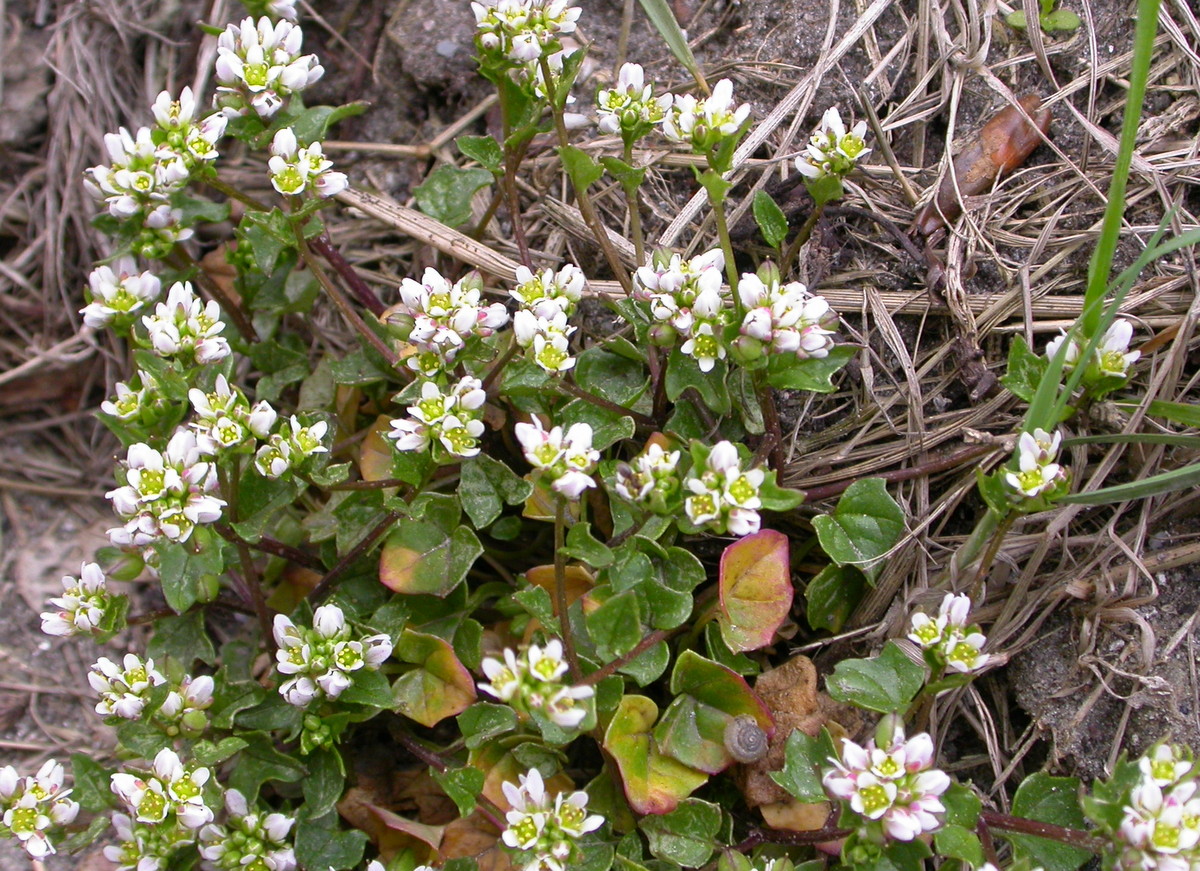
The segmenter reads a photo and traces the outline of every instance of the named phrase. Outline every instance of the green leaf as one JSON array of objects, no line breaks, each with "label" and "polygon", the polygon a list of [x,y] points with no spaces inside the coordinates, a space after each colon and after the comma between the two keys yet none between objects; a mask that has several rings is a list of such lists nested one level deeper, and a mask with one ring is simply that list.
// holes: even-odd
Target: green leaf
[{"label": "green leaf", "polygon": [[462,464],[458,494],[464,511],[478,530],[491,525],[500,515],[504,505],[521,505],[534,490],[531,484],[511,470],[506,464],[481,453],[467,460]]},{"label": "green leaf", "polygon": [[643,687],[658,679],[665,671],[670,661],[670,648],[666,642],[662,641],[642,653],[618,669],[619,672],[632,678],[638,686]]},{"label": "green leaf", "polygon": [[248,745],[239,752],[235,765],[231,767],[227,786],[239,790],[252,806],[262,785],[270,780],[292,783],[302,780],[307,773],[306,767],[294,758],[277,750],[273,737],[263,732],[244,732],[240,735]]},{"label": "green leaf", "polygon": [[576,423],[587,423],[593,430],[593,447],[597,450],[602,450],[619,441],[633,437],[636,425],[630,416],[598,406],[583,399],[577,399],[567,403],[555,417],[555,421],[565,429]]},{"label": "green leaf", "polygon": [[457,720],[467,749],[474,749],[483,745],[500,735],[516,729],[518,722],[515,711],[509,705],[501,705],[485,702],[479,702],[472,705],[458,715]]},{"label": "green leaf", "polygon": [[903,712],[925,683],[925,669],[910,660],[896,643],[889,641],[879,656],[868,659],[849,659],[840,661],[826,681],[828,694],[836,700],[881,713]]},{"label": "green leaf", "polygon": [[357,704],[375,708],[390,708],[393,702],[393,696],[387,677],[378,670],[365,667],[353,672],[351,685],[345,689],[337,700],[342,703]]},{"label": "green leaf", "polygon": [[[588,633],[595,644],[597,653],[604,662],[608,662],[629,651],[641,641],[645,633],[642,623],[638,596],[631,590],[614,594],[588,614],[586,618]],[[594,590],[589,596],[594,599],[601,590]]]},{"label": "green leaf", "polygon": [[[1041,772],[1036,772],[1025,779],[1015,793],[1012,805],[1012,815],[1070,828],[1083,829],[1086,823],[1078,798],[1080,784],[1077,778],[1054,777]],[[1012,842],[1014,858],[1027,861],[1032,866],[1039,866],[1048,871],[1074,871],[1090,858],[1091,854],[1086,850],[1069,846],[1060,842],[1028,835],[1005,832],[996,832]]]},{"label": "green leaf", "polygon": [[823,787],[821,771],[829,766],[829,759],[836,756],[832,739],[827,730],[823,728],[818,737],[813,738],[798,729],[792,730],[785,745],[784,768],[770,774],[771,779],[795,798],[805,803],[815,803],[827,801],[827,796]]},{"label": "green leaf", "polygon": [[788,537],[774,530],[763,530],[736,541],[727,547],[721,556],[719,576],[719,625],[723,636],[731,651],[740,652],[762,648],[771,643],[777,630],[787,617],[793,602]]},{"label": "green leaf", "polygon": [[1049,32],[1060,31],[1076,31],[1081,25],[1081,19],[1077,14],[1069,10],[1061,8],[1041,17],[1041,23],[1042,29]]},{"label": "green leaf", "polygon": [[1027,28],[1026,16],[1023,10],[1015,10],[1008,14],[1005,18],[1006,23],[1015,29],[1024,30]]},{"label": "green leaf", "polygon": [[306,760],[308,772],[302,783],[306,814],[320,817],[332,811],[343,792],[345,781],[345,774],[340,756],[334,748],[320,748],[309,755]]},{"label": "green leaf", "polygon": [[641,814],[665,814],[677,807],[680,801],[705,782],[708,776],[659,753],[650,732],[659,711],[651,699],[636,695],[626,695],[622,699],[605,733],[604,747],[617,764],[627,800],[634,811]]},{"label": "green leaf", "polygon": [[820,393],[832,393],[838,388],[832,383],[832,377],[846,365],[857,354],[858,349],[851,345],[835,345],[825,357],[800,359],[793,354],[771,354],[768,361],[768,383],[776,389],[797,389]]},{"label": "green leaf", "polygon": [[456,805],[461,816],[465,818],[473,812],[477,803],[477,798],[482,792],[486,775],[480,770],[470,766],[442,771],[433,770],[433,776],[446,794]]},{"label": "green leaf", "polygon": [[214,766],[224,761],[248,746],[248,742],[235,736],[227,736],[214,745],[211,741],[204,740],[197,742],[192,749],[192,758],[201,765],[209,767]]},{"label": "green leaf", "polygon": [[119,804],[110,788],[110,770],[103,767],[90,756],[82,753],[73,753],[70,758],[70,767],[73,780],[72,798],[79,803],[84,810],[94,813],[99,813],[115,807]]},{"label": "green leaf", "polygon": [[862,571],[872,584],[884,567],[882,560],[898,541],[905,530],[903,511],[887,492],[883,478],[867,478],[855,482],[842,494],[833,514],[815,516],[813,522],[822,548],[839,566],[853,565]]},{"label": "green leaf", "polygon": [[1097,780],[1093,783],[1090,796],[1085,793],[1081,798],[1082,809],[1088,818],[1111,831],[1117,831],[1125,816],[1125,808],[1131,805],[1131,791],[1141,782],[1142,776],[1138,763],[1130,761],[1123,753],[1115,765],[1112,776],[1106,781]]},{"label": "green leaf", "polygon": [[708,861],[716,846],[716,838],[720,828],[722,813],[717,805],[697,799],[687,799],[667,814],[645,817],[638,824],[647,837],[650,851],[655,857],[686,867],[699,867]]},{"label": "green leaf", "polygon": [[707,407],[718,414],[728,414],[733,406],[724,380],[728,369],[723,361],[718,361],[712,370],[706,373],[701,371],[696,360],[684,354],[677,348],[672,351],[668,359],[665,380],[665,388],[668,399],[675,403],[688,388],[694,388]]},{"label": "green leaf", "polygon": [[1070,494],[1057,499],[1056,503],[1097,505],[1124,502],[1193,487],[1200,483],[1200,463],[1197,463],[1137,480],[1084,493]]},{"label": "green leaf", "polygon": [[674,56],[706,91],[707,86],[699,67],[691,51],[687,37],[678,22],[667,0],[640,0],[643,9],[651,22],[661,35]]},{"label": "green leaf", "polygon": [[196,660],[212,665],[216,665],[216,653],[210,636],[205,626],[203,611],[198,610],[182,616],[162,618],[155,622],[155,632],[147,646],[147,657],[160,661],[168,657],[175,659],[190,673]]},{"label": "green leaf", "polygon": [[786,216],[782,210],[765,190],[758,190],[754,197],[752,207],[755,220],[764,239],[771,248],[779,248],[786,238],[789,228]]},{"label": "green leaf", "polygon": [[366,833],[358,830],[345,830],[340,827],[338,814],[333,812],[314,819],[306,811],[297,816],[295,840],[295,856],[300,867],[327,871],[347,871],[357,866],[361,861],[367,839]]},{"label": "green leaf", "polygon": [[844,187],[841,177],[837,175],[825,175],[815,179],[805,179],[805,185],[816,206],[820,207],[828,203],[841,199],[844,195]]},{"label": "green leaf", "polygon": [[602,177],[604,170],[588,153],[574,146],[566,145],[558,149],[561,160],[577,191],[583,191]]},{"label": "green leaf", "polygon": [[476,168],[462,169],[448,165],[441,165],[431,172],[424,182],[413,190],[419,210],[450,227],[458,227],[472,218],[471,202],[476,191],[492,183],[493,175],[489,170]]},{"label": "green leaf", "polygon": [[371,105],[363,100],[337,106],[316,106],[305,110],[289,124],[300,143],[309,144],[326,139],[330,127],[341,120],[363,114]]},{"label": "green leaf", "polygon": [[982,846],[978,837],[971,831],[957,825],[946,825],[934,834],[934,843],[938,854],[947,858],[958,859],[977,869],[982,866],[985,860]]},{"label": "green leaf", "polygon": [[945,820],[948,825],[955,825],[973,831],[977,824],[982,805],[981,800],[970,786],[957,782],[953,782],[942,797],[942,802],[946,809]]},{"label": "green leaf", "polygon": [[599,160],[602,166],[621,184],[623,189],[628,192],[636,191],[643,181],[646,171],[646,167],[635,167],[613,156],[601,156]]},{"label": "green leaf", "polygon": [[208,528],[197,528],[189,542],[185,543],[161,542],[154,546],[159,556],[159,571],[163,594],[168,606],[178,614],[185,612],[197,601],[207,578],[220,575],[224,569],[220,540]]},{"label": "green leaf", "polygon": [[839,632],[853,610],[861,600],[866,588],[864,575],[858,569],[830,564],[810,580],[805,590],[805,618],[813,629],[825,629],[833,633]]},{"label": "green leaf", "polygon": [[402,661],[420,666],[397,678],[393,685],[396,710],[423,725],[431,727],[446,718],[463,712],[475,701],[476,695],[474,678],[458,659],[451,644],[437,636],[405,630],[394,650],[394,656]]},{"label": "green leaf", "polygon": [[503,149],[497,140],[490,136],[472,136],[464,135],[456,138],[455,143],[461,153],[470,159],[474,160],[494,175],[500,175],[503,171]]},{"label": "green leaf", "polygon": [[623,406],[629,407],[645,390],[648,384],[648,376],[643,363],[617,354],[600,345],[594,345],[581,353],[577,358],[573,373],[574,382],[585,390]]},{"label": "green leaf", "polygon": [[566,544],[563,552],[571,558],[580,560],[595,569],[605,568],[613,563],[614,559],[613,551],[606,545],[598,540],[592,535],[590,523],[584,522],[575,524],[567,531]]},{"label": "green leaf", "polygon": [[401,520],[388,536],[381,553],[379,566],[380,580],[384,585],[395,592],[407,594],[421,593],[444,597],[462,583],[475,561],[483,552],[483,547],[473,532],[467,526],[458,526],[450,535],[434,523],[412,520]]},{"label": "green leaf", "polygon": [[1046,358],[1033,352],[1029,347],[1021,335],[1015,336],[1009,351],[1006,374],[1001,378],[1001,383],[1019,398],[1028,403],[1032,401],[1038,386],[1046,370],[1047,362]]}]

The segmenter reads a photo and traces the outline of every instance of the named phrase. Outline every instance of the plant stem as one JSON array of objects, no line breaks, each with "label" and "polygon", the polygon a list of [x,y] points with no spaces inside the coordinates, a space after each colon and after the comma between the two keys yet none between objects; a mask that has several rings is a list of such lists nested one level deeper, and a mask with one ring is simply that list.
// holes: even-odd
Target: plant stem
[{"label": "plant stem", "polygon": [[497,83],[497,91],[501,114],[502,136],[504,159],[504,172],[501,180],[501,189],[508,207],[513,228],[513,233],[521,261],[528,268],[532,269],[532,260],[530,255],[522,221],[519,196],[516,185],[516,174],[525,151],[525,142],[515,148],[510,142],[512,132],[511,115],[512,108],[506,96],[507,91],[504,85]]},{"label": "plant stem", "polygon": [[758,828],[752,829],[748,837],[731,849],[743,853],[764,843],[786,844],[799,846],[817,844],[840,840],[852,834],[853,830],[826,826],[821,829],[803,832]]},{"label": "plant stem", "polygon": [[261,538],[256,542],[249,542],[239,536],[228,524],[218,523],[213,525],[216,532],[231,543],[242,543],[253,550],[279,557],[306,568],[317,570],[323,570],[324,566],[318,558],[295,547],[265,536]]},{"label": "plant stem", "polygon": [[238,201],[256,211],[270,212],[272,207],[259,201],[217,177],[214,176],[203,180],[204,183],[230,198]]},{"label": "plant stem", "polygon": [[579,685],[593,685],[605,679],[659,643],[678,633],[682,627],[670,630],[661,629],[653,632],[644,638],[633,648],[584,677],[579,681]]},{"label": "plant stem", "polygon": [[709,199],[716,223],[720,244],[724,254],[726,274],[736,313],[737,322],[742,322],[745,313],[738,291],[738,276],[733,247],[724,209],[724,196],[717,198],[709,187]]},{"label": "plant stem", "polygon": [[309,593],[306,597],[309,601],[316,603],[325,597],[340,578],[356,561],[372,547],[375,543],[402,515],[400,511],[390,511],[349,551],[341,559]]},{"label": "plant stem", "polygon": [[324,231],[310,242],[311,247],[329,263],[350,289],[361,305],[377,317],[381,316],[386,309],[383,303],[355,271],[353,267],[333,244],[328,232]]},{"label": "plant stem", "polygon": [[559,380],[556,385],[563,392],[614,413],[632,418],[639,426],[653,428],[657,425],[653,419],[645,415],[627,408],[590,392],[569,381]]},{"label": "plant stem", "polygon": [[257,333],[246,314],[238,303],[216,282],[212,280],[197,261],[181,246],[176,245],[175,249],[165,258],[165,262],[194,276],[198,284],[215,300],[229,317],[243,339],[249,342],[258,341]]},{"label": "plant stem", "polygon": [[812,231],[824,210],[824,204],[814,207],[799,230],[792,242],[788,245],[781,258],[780,269],[781,276],[786,276],[790,271],[804,243],[810,238]]},{"label": "plant stem", "polygon": [[1031,835],[1056,841],[1097,854],[1102,854],[1109,846],[1106,841],[1088,832],[987,810],[982,810],[979,819],[980,823],[991,828]]},{"label": "plant stem", "polygon": [[[591,230],[611,270],[627,296],[632,295],[632,285],[628,271],[622,265],[603,225],[599,219],[587,190],[587,186],[567,166],[568,174],[571,179],[580,213]],[[557,94],[551,90],[554,79],[547,59],[543,56],[539,61],[547,91],[550,96],[549,103],[560,147],[560,154],[570,147],[568,132],[565,125],[562,109],[558,102]]]},{"label": "plant stem", "polygon": [[[626,194],[631,233],[635,250],[636,263],[640,266],[645,263],[645,245],[644,236],[640,214],[640,198],[638,186],[628,187],[623,186]],[[627,141],[624,145],[623,160],[629,166],[633,165],[632,142]]]},{"label": "plant stem", "polygon": [[[900,482],[926,476],[950,469],[980,457],[996,449],[992,445],[971,446],[938,459],[916,465],[909,468],[882,472],[875,475],[889,482]],[[840,481],[806,490],[806,501],[813,502],[839,495],[858,479]]]},{"label": "plant stem", "polygon": [[1016,519],[1015,513],[1010,511],[998,524],[978,565],[970,594],[972,600],[977,597],[979,589],[999,550],[1008,531]]},{"label": "plant stem", "polygon": [[300,227],[294,226],[298,249],[303,260],[344,317],[366,342],[372,346],[389,364],[392,368],[400,369],[402,365],[400,358],[366,323],[349,302],[345,295],[330,278],[318,261],[314,258]]},{"label": "plant stem", "polygon": [[573,682],[579,684],[583,678],[571,629],[566,584],[566,556],[564,551],[565,539],[566,499],[560,495],[556,500],[556,506],[554,536],[554,564],[556,605],[564,648]]},{"label": "plant stem", "polygon": [[[237,537],[234,542],[238,554],[243,576],[244,598],[252,606],[269,653],[274,654],[275,644],[272,628],[272,618],[263,595],[260,577],[246,542]],[[222,464],[217,464],[218,481],[221,492],[227,504],[227,516],[231,523],[236,523],[238,514],[239,489],[236,474],[232,479]]]},{"label": "plant stem", "polygon": [[950,574],[951,578],[957,577],[967,566],[974,562],[979,553],[989,541],[1003,519],[999,513],[989,508],[972,530],[966,541],[961,544],[950,561]]},{"label": "plant stem", "polygon": [[767,373],[765,369],[759,369],[754,371],[752,375],[762,410],[767,437],[771,444],[769,456],[771,467],[778,471],[782,471],[784,464],[783,439],[780,421],[774,398],[773,390],[767,381]]},{"label": "plant stem", "polygon": [[503,198],[503,177],[497,178],[500,183],[499,187],[492,197],[484,214],[476,225],[468,235],[477,240],[482,238],[483,234],[495,215]]}]

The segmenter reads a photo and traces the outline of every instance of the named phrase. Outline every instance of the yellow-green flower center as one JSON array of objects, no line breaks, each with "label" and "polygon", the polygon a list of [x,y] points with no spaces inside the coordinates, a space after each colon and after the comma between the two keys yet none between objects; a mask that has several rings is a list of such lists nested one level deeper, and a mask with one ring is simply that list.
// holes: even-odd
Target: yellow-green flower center
[{"label": "yellow-green flower center", "polygon": [[728,489],[729,495],[739,503],[743,503],[757,495],[757,490],[750,482],[744,474],[738,478]]},{"label": "yellow-green flower center", "polygon": [[868,786],[859,790],[859,795],[863,803],[864,811],[868,815],[884,809],[890,805],[890,800],[886,789],[880,784]]}]

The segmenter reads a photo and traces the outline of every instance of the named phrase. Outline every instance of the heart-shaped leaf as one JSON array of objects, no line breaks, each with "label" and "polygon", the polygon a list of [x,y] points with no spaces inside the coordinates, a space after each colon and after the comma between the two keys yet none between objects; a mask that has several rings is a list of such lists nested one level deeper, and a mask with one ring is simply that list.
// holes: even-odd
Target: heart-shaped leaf
[{"label": "heart-shaped leaf", "polygon": [[719,580],[720,611],[718,622],[725,642],[733,652],[756,650],[770,643],[777,629],[787,617],[793,601],[793,588],[791,582],[788,537],[774,530],[763,530],[739,540],[727,547],[721,557]]},{"label": "heart-shaped leaf", "polygon": [[628,694],[621,701],[605,733],[604,747],[617,763],[628,803],[639,814],[665,814],[677,807],[679,802],[707,780],[707,775],[659,753],[650,732],[659,711],[651,698]]},{"label": "heart-shaped leaf", "polygon": [[467,526],[458,526],[449,534],[441,527],[429,522],[402,519],[388,537],[382,550],[379,569],[381,583],[395,592],[409,594],[421,593],[444,597],[463,581],[474,562],[484,551],[476,535]]},{"label": "heart-shaped leaf", "polygon": [[450,643],[439,637],[406,629],[395,648],[394,656],[402,661],[415,664],[416,668],[400,676],[392,685],[397,711],[426,726],[432,726],[444,719],[461,713],[475,701],[476,695],[475,683],[469,671],[460,663]]}]

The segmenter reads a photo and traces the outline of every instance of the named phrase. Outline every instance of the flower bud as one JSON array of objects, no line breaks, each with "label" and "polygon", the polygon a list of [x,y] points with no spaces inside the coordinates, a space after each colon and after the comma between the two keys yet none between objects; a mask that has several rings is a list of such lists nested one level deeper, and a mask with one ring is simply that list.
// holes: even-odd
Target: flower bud
[{"label": "flower bud", "polygon": [[662,347],[673,347],[677,341],[678,334],[674,327],[664,322],[653,324],[649,331],[649,339],[652,344]]},{"label": "flower bud", "polygon": [[766,260],[760,266],[756,273],[758,277],[763,283],[769,287],[781,284],[782,280],[781,274],[777,265],[772,260]]},{"label": "flower bud", "polygon": [[759,340],[747,335],[741,335],[730,345],[730,354],[735,361],[742,364],[750,363],[761,358],[764,353],[764,344]]}]

